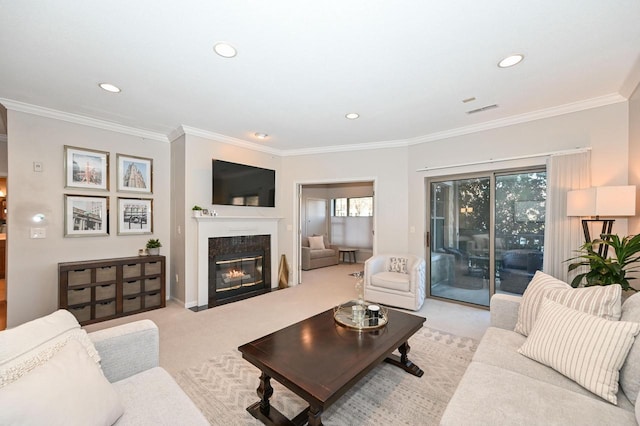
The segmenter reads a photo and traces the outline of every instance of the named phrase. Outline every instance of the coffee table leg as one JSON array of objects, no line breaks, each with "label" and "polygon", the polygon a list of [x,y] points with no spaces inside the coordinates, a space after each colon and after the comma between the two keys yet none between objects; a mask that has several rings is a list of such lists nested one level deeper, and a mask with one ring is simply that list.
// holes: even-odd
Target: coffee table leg
[{"label": "coffee table leg", "polygon": [[269,416],[271,406],[270,405],[269,399],[273,394],[273,389],[270,383],[270,376],[263,372],[260,377],[260,384],[257,389],[257,393],[260,398],[260,410],[264,415]]},{"label": "coffee table leg", "polygon": [[404,342],[398,349],[401,355],[400,358],[393,354],[386,358],[385,361],[401,368],[409,373],[414,375],[418,377],[422,377],[424,373],[418,366],[408,359],[408,354],[410,351],[410,347],[408,342]]},{"label": "coffee table leg", "polygon": [[314,407],[310,407],[308,414],[308,425],[311,426],[321,426],[322,424],[321,417],[322,411],[320,408]]}]

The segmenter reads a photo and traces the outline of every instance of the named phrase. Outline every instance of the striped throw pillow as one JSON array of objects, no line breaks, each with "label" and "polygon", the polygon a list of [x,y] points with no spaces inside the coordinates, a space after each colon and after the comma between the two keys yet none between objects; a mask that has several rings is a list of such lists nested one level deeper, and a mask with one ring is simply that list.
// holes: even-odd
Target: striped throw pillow
[{"label": "striped throw pillow", "polygon": [[514,330],[527,337],[534,327],[543,299],[547,297],[568,307],[601,317],[608,320],[619,320],[621,315],[621,297],[622,289],[620,285],[596,286],[574,289],[568,284],[538,270],[524,293],[519,309],[517,322]]},{"label": "striped throw pillow", "polygon": [[591,392],[612,403],[617,405],[617,399],[619,372],[633,343],[636,335],[640,332],[640,323],[620,321],[611,321],[570,308],[548,299],[544,299],[539,317],[527,340],[517,352],[550,367],[576,382]]}]

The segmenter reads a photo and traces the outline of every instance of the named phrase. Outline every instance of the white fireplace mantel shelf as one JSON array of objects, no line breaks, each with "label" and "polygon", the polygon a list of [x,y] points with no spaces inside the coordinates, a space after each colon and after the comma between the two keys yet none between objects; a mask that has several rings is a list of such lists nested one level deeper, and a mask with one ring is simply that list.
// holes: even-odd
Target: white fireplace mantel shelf
[{"label": "white fireplace mantel shelf", "polygon": [[204,221],[225,221],[229,220],[234,221],[245,220],[278,220],[285,219],[282,217],[254,216],[213,216],[209,215],[207,216],[203,216],[193,217],[197,222]]}]

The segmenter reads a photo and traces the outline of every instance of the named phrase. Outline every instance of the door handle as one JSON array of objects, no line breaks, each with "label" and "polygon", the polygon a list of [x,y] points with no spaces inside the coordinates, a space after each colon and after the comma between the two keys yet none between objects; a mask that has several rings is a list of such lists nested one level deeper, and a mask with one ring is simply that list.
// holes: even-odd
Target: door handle
[{"label": "door handle", "polygon": [[426,247],[429,248],[430,246],[430,231],[427,231],[426,234],[426,239],[425,244],[426,242]]}]

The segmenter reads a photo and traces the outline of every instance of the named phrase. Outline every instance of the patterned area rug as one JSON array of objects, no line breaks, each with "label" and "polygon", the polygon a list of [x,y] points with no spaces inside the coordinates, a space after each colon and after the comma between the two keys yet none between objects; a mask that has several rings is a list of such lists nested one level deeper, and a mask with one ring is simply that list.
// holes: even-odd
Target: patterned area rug
[{"label": "patterned area rug", "polygon": [[[423,378],[417,378],[390,364],[383,363],[373,370],[322,414],[323,425],[437,425],[477,346],[477,341],[424,327],[409,340],[411,347],[409,358],[425,372]],[[246,407],[259,400],[256,392],[260,371],[241,358],[240,352],[232,351],[213,358],[201,365],[183,370],[176,379],[180,385],[202,411],[212,425],[262,425],[246,411]],[[291,419],[307,406],[303,400],[272,379],[274,394],[270,400],[273,406]]]}]

